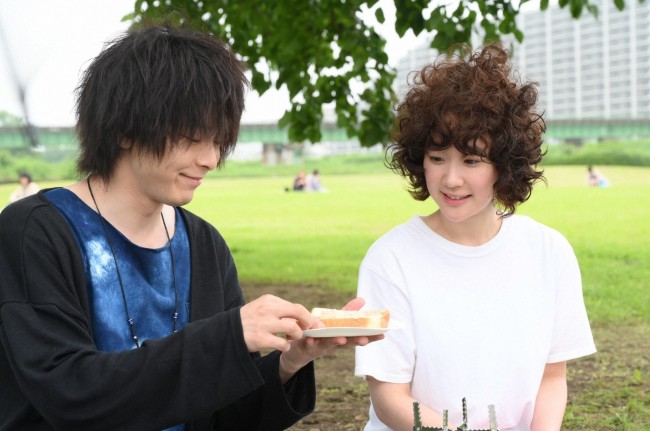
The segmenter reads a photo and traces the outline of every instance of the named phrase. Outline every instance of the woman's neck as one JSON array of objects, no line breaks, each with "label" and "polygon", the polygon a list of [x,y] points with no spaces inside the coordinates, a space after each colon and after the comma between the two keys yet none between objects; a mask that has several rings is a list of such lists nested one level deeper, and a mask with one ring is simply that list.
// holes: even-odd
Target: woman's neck
[{"label": "woman's neck", "polygon": [[496,208],[494,211],[483,214],[481,217],[476,217],[459,222],[455,222],[446,218],[439,210],[430,215],[423,218],[424,222],[435,232],[444,238],[450,241],[461,245],[472,246],[479,246],[486,243],[496,236],[500,230],[502,223],[502,219],[497,213]]}]

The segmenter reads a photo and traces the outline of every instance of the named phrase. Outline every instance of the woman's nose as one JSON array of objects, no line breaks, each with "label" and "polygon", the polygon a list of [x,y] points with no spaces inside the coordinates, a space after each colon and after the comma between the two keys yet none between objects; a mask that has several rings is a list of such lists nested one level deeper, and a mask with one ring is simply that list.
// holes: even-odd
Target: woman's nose
[{"label": "woman's nose", "polygon": [[452,188],[461,186],[463,183],[462,171],[459,166],[453,163],[449,164],[443,180],[446,187]]}]

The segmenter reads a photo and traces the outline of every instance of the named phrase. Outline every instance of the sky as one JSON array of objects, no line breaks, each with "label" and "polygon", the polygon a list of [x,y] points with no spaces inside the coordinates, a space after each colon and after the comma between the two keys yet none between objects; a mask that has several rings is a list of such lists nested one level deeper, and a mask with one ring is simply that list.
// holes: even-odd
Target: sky
[{"label": "sky", "polygon": [[17,82],[27,89],[26,94],[30,120],[38,126],[63,126],[72,125],[74,121],[74,91],[83,70],[91,59],[99,53],[105,41],[117,35],[128,26],[119,20],[132,9],[133,0],[73,0],[59,1],[37,0],[0,0],[0,78],[0,109],[22,116],[17,90]]},{"label": "sky", "polygon": [[[132,10],[135,0],[0,0],[0,110],[23,117],[17,89],[19,84],[25,88],[29,120],[38,127],[66,127],[74,125],[74,92],[83,71],[94,57],[99,53],[106,42],[123,32],[129,25],[120,19]],[[242,119],[242,123],[272,123],[279,119],[289,104],[286,92],[269,90],[260,98],[253,90],[247,94],[246,109]],[[387,22],[377,30],[387,38],[387,50],[392,66],[406,50],[420,42],[414,35],[408,34],[401,40],[395,35],[390,17],[395,14],[386,9]],[[388,8],[394,8],[392,1],[382,0]]]}]

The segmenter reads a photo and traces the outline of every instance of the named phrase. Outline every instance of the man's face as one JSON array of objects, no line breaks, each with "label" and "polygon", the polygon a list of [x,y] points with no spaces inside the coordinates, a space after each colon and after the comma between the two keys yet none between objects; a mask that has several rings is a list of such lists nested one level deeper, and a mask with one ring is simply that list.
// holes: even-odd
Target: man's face
[{"label": "man's face", "polygon": [[220,159],[220,149],[212,137],[205,136],[192,140],[184,138],[175,143],[168,141],[166,154],[160,160],[150,155],[139,155],[136,150],[126,153],[124,162],[130,171],[130,176],[133,180],[134,192],[155,203],[177,206],[185,205],[193,199],[194,193],[208,172],[215,169]]}]

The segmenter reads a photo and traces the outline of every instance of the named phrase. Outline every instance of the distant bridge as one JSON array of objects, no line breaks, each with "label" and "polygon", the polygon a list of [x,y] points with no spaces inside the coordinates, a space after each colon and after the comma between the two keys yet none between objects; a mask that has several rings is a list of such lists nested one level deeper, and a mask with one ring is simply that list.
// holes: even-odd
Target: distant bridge
[{"label": "distant bridge", "polygon": [[[576,142],[592,140],[625,139],[650,139],[650,118],[641,120],[554,120],[547,121],[546,139]],[[289,144],[288,130],[278,128],[277,124],[242,124],[238,143]],[[74,150],[76,146],[76,140],[73,128],[37,128],[39,144],[45,149],[68,150]],[[29,142],[23,129],[18,127],[0,127],[0,149],[16,149],[28,147]],[[348,137],[344,129],[339,128],[332,124],[325,124],[322,129],[322,142],[347,142],[356,140]]]},{"label": "distant bridge", "polygon": [[[247,143],[289,144],[288,130],[278,128],[277,124],[241,124],[238,143]],[[36,129],[39,145],[46,149],[71,150],[77,145],[73,127],[58,128],[48,127]],[[15,149],[28,147],[30,144],[23,128],[17,127],[0,127],[0,149]],[[353,140],[347,137],[345,130],[331,125],[324,125],[321,131],[323,142],[347,142]]]},{"label": "distant bridge", "polygon": [[613,120],[598,120],[594,119],[584,120],[551,120],[547,121],[547,127],[546,138],[551,138],[561,140],[590,140],[595,139],[599,140],[616,139],[634,139],[641,138],[645,139],[650,138],[650,118],[646,119],[630,120],[619,119]]}]

